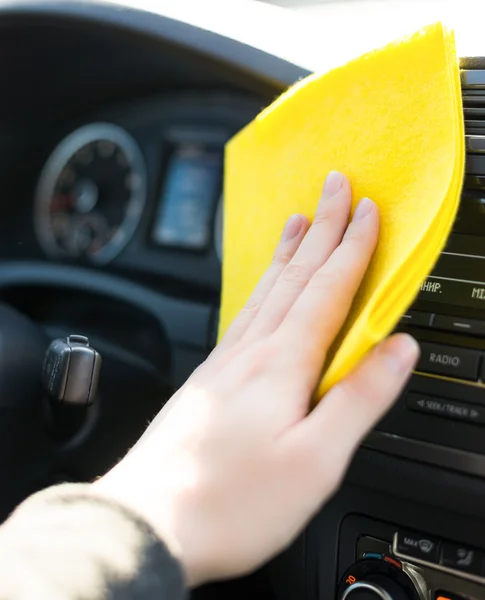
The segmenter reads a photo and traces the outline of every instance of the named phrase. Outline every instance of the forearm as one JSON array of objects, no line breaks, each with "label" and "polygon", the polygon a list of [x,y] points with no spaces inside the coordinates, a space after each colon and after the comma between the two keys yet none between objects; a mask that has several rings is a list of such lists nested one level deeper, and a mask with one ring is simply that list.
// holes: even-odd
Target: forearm
[{"label": "forearm", "polygon": [[147,599],[180,600],[186,596],[182,568],[147,523],[118,504],[92,495],[88,485],[62,485],[37,494],[21,505],[0,529],[0,596],[14,600],[18,598],[44,598],[70,600],[81,598],[124,600],[135,598],[143,600]]}]

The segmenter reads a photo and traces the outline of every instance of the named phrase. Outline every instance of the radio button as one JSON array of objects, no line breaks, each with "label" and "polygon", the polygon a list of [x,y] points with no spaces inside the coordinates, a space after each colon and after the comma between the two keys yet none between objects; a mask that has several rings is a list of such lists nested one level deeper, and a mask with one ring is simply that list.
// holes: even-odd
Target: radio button
[{"label": "radio button", "polygon": [[404,531],[397,532],[396,549],[399,554],[408,557],[412,557],[420,559],[430,563],[437,563],[439,556],[439,542],[437,539],[416,533]]},{"label": "radio button", "polygon": [[471,380],[478,380],[480,358],[481,358],[480,352],[473,350],[425,342],[420,344],[421,348],[421,355],[416,370],[441,375]]},{"label": "radio button", "polygon": [[440,564],[452,569],[464,571],[478,575],[482,575],[482,554],[474,549],[468,547],[446,542],[442,542],[440,560]]},{"label": "radio button", "polygon": [[485,321],[444,315],[435,315],[433,323],[434,328],[461,333],[466,335],[481,336],[485,336]]},{"label": "radio button", "polygon": [[409,310],[401,317],[399,325],[406,325],[427,327],[431,325],[432,313],[428,313],[420,311]]},{"label": "radio button", "polygon": [[457,401],[414,393],[409,393],[406,398],[406,405],[408,409],[415,411],[447,418],[481,425],[485,424],[485,407],[465,403]]}]

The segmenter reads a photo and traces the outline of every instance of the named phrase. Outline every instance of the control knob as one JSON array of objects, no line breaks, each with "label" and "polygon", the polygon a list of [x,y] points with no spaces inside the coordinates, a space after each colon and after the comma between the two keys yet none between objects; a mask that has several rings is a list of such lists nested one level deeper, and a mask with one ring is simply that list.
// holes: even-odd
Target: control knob
[{"label": "control knob", "polygon": [[380,559],[364,559],[357,562],[345,572],[340,583],[337,596],[337,600],[419,600],[419,596],[413,582],[402,569],[399,561],[389,557],[384,557]]}]

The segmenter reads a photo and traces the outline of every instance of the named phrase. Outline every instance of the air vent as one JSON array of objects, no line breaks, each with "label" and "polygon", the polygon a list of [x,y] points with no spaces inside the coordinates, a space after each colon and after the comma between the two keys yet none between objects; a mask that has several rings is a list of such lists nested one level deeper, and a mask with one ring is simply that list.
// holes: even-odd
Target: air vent
[{"label": "air vent", "polygon": [[467,158],[466,161],[466,170],[467,174],[466,183],[466,187],[476,187],[483,189],[485,181],[484,179],[485,171],[485,70],[475,69],[461,70],[461,77],[462,93],[465,122],[465,134]]},{"label": "air vent", "polygon": [[461,70],[462,95],[463,99],[465,123],[465,131],[467,135],[467,151],[473,153],[485,153],[485,136],[483,140],[480,137],[485,135],[485,70]]}]

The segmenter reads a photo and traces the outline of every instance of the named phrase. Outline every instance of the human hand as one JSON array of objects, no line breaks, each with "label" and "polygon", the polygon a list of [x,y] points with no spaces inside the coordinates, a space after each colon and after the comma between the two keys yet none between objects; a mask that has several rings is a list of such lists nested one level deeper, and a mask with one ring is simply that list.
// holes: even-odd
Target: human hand
[{"label": "human hand", "polygon": [[352,193],[347,179],[338,173],[330,173],[311,228],[305,217],[294,214],[287,223],[272,263],[247,304],[216,349],[162,410],[134,448],[115,468],[93,485],[93,492],[113,498],[135,510],[149,521],[183,564],[190,584],[247,573],[286,547],[337,488],[353,454],[363,437],[389,408],[404,385],[418,357],[417,343],[405,334],[392,337],[374,349],[346,379],[332,388],[310,414],[310,399],[319,380],[326,353],[343,323],[372,256],[378,236],[378,210],[369,199],[362,200],[348,225]]}]

